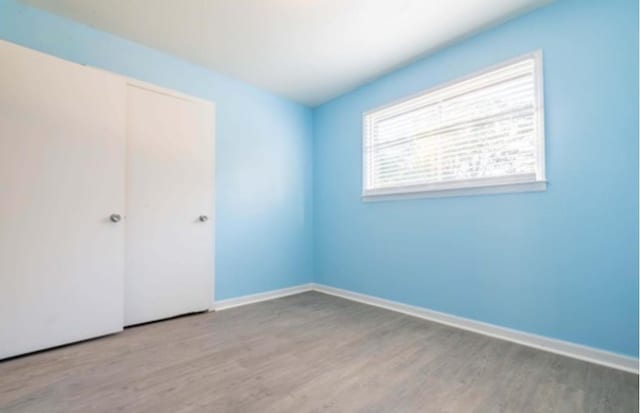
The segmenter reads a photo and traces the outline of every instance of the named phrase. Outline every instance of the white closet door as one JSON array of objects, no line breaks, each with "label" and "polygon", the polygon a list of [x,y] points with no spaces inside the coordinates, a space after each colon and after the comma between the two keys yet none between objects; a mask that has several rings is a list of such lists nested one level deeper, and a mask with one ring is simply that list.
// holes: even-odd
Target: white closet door
[{"label": "white closet door", "polygon": [[140,85],[128,85],[128,152],[126,234],[125,325],[131,325],[187,313],[208,310],[212,301],[213,293],[213,108],[211,104]]},{"label": "white closet door", "polygon": [[119,331],[123,325],[124,226],[110,221],[110,215],[124,211],[125,175],[126,84],[123,79],[5,42],[0,40],[0,183],[0,358],[7,357]]}]

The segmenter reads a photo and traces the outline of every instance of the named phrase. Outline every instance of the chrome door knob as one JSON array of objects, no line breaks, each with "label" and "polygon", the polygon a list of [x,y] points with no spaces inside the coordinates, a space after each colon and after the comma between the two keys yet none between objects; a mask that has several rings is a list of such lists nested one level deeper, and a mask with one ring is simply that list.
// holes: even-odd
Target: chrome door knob
[{"label": "chrome door knob", "polygon": [[115,214],[115,213],[110,215],[110,220],[115,223],[120,222],[122,218],[120,214]]},{"label": "chrome door knob", "polygon": [[206,222],[208,220],[208,216],[204,215],[200,215],[202,216],[199,216],[199,221],[204,222]]}]

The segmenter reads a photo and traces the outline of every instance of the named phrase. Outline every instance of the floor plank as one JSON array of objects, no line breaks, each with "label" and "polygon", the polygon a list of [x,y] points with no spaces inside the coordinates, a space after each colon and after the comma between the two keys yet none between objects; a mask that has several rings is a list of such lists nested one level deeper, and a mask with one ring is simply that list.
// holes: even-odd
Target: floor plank
[{"label": "floor plank", "polygon": [[638,376],[449,327],[378,308],[312,292],[220,312],[185,317],[128,329],[123,333],[10,360],[0,363],[0,412],[45,413],[128,412],[439,412],[638,412]]}]

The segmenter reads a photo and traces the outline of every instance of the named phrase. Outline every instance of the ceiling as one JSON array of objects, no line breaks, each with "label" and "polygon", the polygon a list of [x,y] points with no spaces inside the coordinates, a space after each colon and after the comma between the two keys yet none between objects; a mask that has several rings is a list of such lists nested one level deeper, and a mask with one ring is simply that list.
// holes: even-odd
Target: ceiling
[{"label": "ceiling", "polygon": [[200,65],[250,83],[309,106],[318,105],[457,39],[549,2],[549,0],[226,0],[119,0],[99,1],[77,0],[21,0],[28,4],[175,55]]}]

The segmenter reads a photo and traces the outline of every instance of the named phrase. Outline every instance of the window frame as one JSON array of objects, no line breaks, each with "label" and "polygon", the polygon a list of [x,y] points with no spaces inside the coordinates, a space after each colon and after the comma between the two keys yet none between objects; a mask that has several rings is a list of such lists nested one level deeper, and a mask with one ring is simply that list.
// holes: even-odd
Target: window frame
[{"label": "window frame", "polygon": [[[547,186],[546,171],[545,142],[544,99],[542,50],[539,49],[499,63],[475,72],[418,92],[364,112],[362,116],[362,173],[361,177],[362,191],[361,197],[365,201],[420,198],[490,194],[541,191],[545,191]],[[536,163],[535,179],[525,179],[521,176],[508,176],[434,183],[366,190],[367,180],[367,117],[374,113],[406,102],[491,72],[531,58],[534,62],[534,91],[537,110]]]}]

